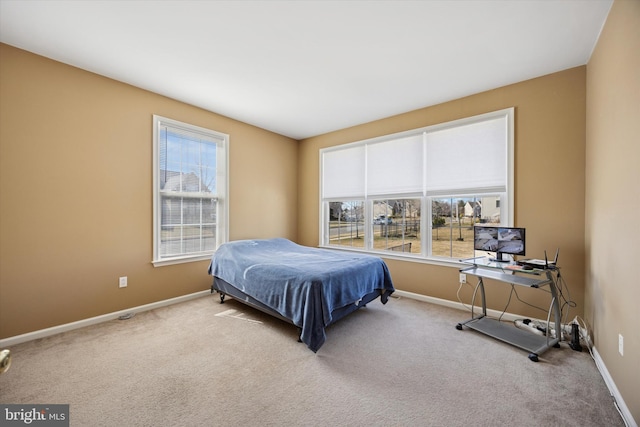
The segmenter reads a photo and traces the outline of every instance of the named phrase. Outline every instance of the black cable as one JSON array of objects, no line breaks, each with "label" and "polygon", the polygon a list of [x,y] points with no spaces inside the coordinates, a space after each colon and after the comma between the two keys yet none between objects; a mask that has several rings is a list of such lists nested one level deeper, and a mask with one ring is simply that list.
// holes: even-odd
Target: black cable
[{"label": "black cable", "polygon": [[[547,309],[539,307],[521,299],[518,294],[517,291],[515,291],[515,287],[513,291],[514,291],[516,295],[517,300],[524,304],[541,311],[547,313],[548,311]],[[544,291],[547,291],[543,289],[541,289]]]},{"label": "black cable", "polygon": [[510,303],[511,299],[513,293],[515,293],[518,298],[517,293],[515,290],[515,285],[513,284],[511,284],[511,289],[508,300],[502,312],[498,318],[498,322],[499,320],[500,322],[507,309]]}]

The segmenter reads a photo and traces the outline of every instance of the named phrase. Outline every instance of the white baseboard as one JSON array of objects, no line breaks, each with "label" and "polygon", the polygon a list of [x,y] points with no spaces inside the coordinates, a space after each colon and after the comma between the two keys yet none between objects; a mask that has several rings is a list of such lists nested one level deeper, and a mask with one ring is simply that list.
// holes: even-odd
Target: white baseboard
[{"label": "white baseboard", "polygon": [[94,317],[32,332],[7,338],[0,340],[0,348],[5,348],[25,342],[46,337],[84,327],[116,319],[121,316],[132,313],[138,313],[186,301],[204,296],[211,293],[207,290],[178,297],[156,302]]},{"label": "white baseboard", "polygon": [[595,363],[605,382],[615,402],[614,402],[618,409],[627,427],[638,427],[638,426],[625,402],[615,384],[600,355],[594,345],[592,352]]},{"label": "white baseboard", "polygon": [[[422,301],[469,312],[469,306],[463,304],[459,302],[437,298],[400,290],[396,290],[393,294],[393,296],[401,296]],[[500,317],[504,320],[509,321],[514,321],[522,318],[524,316],[511,313],[498,311],[497,310],[487,309],[487,314],[489,317],[496,318]],[[482,307],[476,306],[475,309],[479,314]],[[541,319],[531,319],[534,320],[543,320]]]},{"label": "white baseboard", "polygon": [[[625,423],[629,427],[638,427],[629,409],[626,405],[606,367],[595,347],[592,347],[592,352],[597,368],[604,380]],[[459,302],[451,301],[409,292],[405,291],[396,290],[392,296],[405,297],[421,301],[457,309],[462,310],[469,311],[468,307]],[[487,309],[487,315],[494,317],[500,317],[501,314],[503,320],[514,321],[523,317],[510,313],[503,313],[499,311]]]}]

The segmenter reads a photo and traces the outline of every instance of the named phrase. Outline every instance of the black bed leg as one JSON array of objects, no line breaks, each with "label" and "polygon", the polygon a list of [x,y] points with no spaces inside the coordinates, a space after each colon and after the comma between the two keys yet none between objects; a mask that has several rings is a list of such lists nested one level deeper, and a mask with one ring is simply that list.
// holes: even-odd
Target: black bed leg
[{"label": "black bed leg", "polygon": [[302,333],[302,329],[300,328],[298,328],[298,333],[299,331],[298,338],[298,342],[302,342],[302,338],[301,337]]},{"label": "black bed leg", "polygon": [[222,293],[220,293],[220,304],[223,304],[224,302],[224,301],[226,294]]}]

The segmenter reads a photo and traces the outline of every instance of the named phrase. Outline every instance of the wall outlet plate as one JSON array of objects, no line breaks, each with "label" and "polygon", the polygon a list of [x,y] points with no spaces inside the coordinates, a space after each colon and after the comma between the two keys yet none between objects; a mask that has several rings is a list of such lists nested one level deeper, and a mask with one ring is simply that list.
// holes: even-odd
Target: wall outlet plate
[{"label": "wall outlet plate", "polygon": [[459,278],[460,283],[463,283],[461,284],[467,283],[466,276],[466,274],[464,273],[460,273]]},{"label": "wall outlet plate", "polygon": [[618,345],[619,343],[619,349],[618,349],[621,356],[623,356],[624,350],[624,339],[622,335],[620,333],[619,335],[619,340]]},{"label": "wall outlet plate", "polygon": [[127,277],[125,276],[119,278],[119,287],[122,288],[127,287]]}]

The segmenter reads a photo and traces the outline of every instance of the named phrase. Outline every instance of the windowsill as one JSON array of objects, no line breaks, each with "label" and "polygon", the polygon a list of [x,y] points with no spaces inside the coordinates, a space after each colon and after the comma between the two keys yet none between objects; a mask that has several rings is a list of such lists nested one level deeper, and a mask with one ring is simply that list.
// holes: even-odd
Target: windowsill
[{"label": "windowsill", "polygon": [[156,260],[152,261],[153,267],[158,267],[171,265],[202,261],[206,260],[210,260],[213,253],[207,254],[201,254],[192,256],[178,257],[164,259],[160,260]]},{"label": "windowsill", "polygon": [[400,255],[400,253],[395,253],[391,251],[367,251],[359,248],[341,247],[323,245],[319,245],[318,248],[340,251],[351,252],[355,252],[368,255],[377,256],[383,258],[401,261],[418,263],[432,265],[451,267],[459,268],[462,264],[459,260],[455,259],[431,258],[425,258],[418,254],[412,254]]}]

